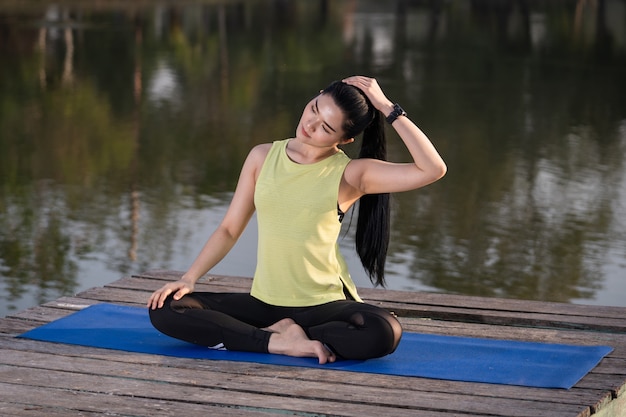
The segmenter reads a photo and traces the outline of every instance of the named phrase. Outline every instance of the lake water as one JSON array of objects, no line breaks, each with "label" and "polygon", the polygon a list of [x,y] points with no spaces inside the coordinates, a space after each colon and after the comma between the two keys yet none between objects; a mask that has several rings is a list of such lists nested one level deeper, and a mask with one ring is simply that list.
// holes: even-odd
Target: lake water
[{"label": "lake water", "polygon": [[[618,0],[540,2],[462,1],[191,1],[21,2],[0,0],[0,316],[149,269],[186,269],[227,208],[243,159],[254,144],[291,137],[306,101],[330,81],[354,74],[375,75],[390,98],[400,103],[436,145],[450,169],[444,179],[421,190],[393,196],[393,232],[387,268],[389,288],[535,300],[626,306],[626,3]],[[250,277],[254,271],[256,229],[253,222],[233,251],[213,272]],[[346,230],[341,245],[358,286],[370,286],[353,250],[353,227]],[[398,138],[389,134],[391,159],[401,161],[409,157]]]}]

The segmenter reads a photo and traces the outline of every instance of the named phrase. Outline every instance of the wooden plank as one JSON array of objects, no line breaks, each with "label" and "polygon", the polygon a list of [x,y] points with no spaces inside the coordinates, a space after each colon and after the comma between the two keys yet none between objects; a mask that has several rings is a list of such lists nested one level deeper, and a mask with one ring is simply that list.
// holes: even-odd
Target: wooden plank
[{"label": "wooden plank", "polygon": [[[175,400],[184,393],[189,399],[190,389],[201,391],[203,399],[222,405],[227,405],[232,403],[219,403],[218,396],[225,390],[239,401],[245,396],[269,395],[278,397],[287,396],[304,401],[314,401],[323,398],[326,403],[336,402],[340,404],[367,405],[384,408],[397,407],[414,410],[438,410],[448,412],[470,411],[475,415],[535,416],[541,410],[550,410],[551,415],[588,415],[579,404],[549,401],[538,402],[538,400],[502,398],[486,396],[477,401],[475,393],[457,393],[450,395],[445,393],[416,391],[396,386],[389,389],[377,386],[356,386],[344,383],[342,379],[324,378],[321,382],[300,380],[294,386],[292,378],[275,378],[252,375],[226,375],[206,370],[163,368],[138,364],[122,364],[111,361],[98,361],[76,358],[52,359],[16,351],[5,351],[0,368],[0,382],[9,383],[17,379],[36,380],[35,385],[47,388],[63,388],[71,380],[72,389],[99,393],[122,392],[126,395],[147,397],[164,384],[172,384],[158,394],[160,399]],[[336,371],[327,371],[328,377]],[[133,383],[124,385],[128,379]],[[158,387],[151,381],[158,381]],[[119,381],[119,377],[123,377],[125,381]],[[45,374],[45,378],[37,377]]]},{"label": "wooden plank", "polygon": [[[181,358],[173,358],[18,339],[11,336],[98,302],[143,306],[151,292],[180,273],[169,271],[151,271],[136,277],[126,277],[100,288],[90,289],[74,297],[66,297],[0,320],[0,416],[5,408],[18,415],[54,415],[58,410],[71,415],[94,414],[109,408],[91,409],[86,403],[91,397],[99,406],[111,405],[111,414],[136,415],[165,415],[175,409],[191,416],[210,413],[221,415],[289,414],[296,415],[376,415],[381,417],[401,415],[451,416],[576,416],[613,417],[614,410],[622,410],[615,398],[622,398],[626,388],[626,334],[619,329],[626,328],[626,309],[491,299],[444,294],[408,293],[383,290],[364,290],[360,293],[371,302],[396,307],[405,330],[442,334],[557,343],[608,344],[616,349],[571,390],[555,390],[380,375],[375,376],[348,372],[219,361],[205,361]],[[245,277],[210,276],[207,282],[198,283],[198,290],[223,291],[249,291],[251,280]],[[142,407],[142,401],[168,404],[168,410],[149,409],[133,412],[134,407]],[[71,398],[80,398],[79,405],[67,407]],[[5,387],[12,393],[27,393],[4,397]],[[420,318],[425,309],[435,318]],[[545,322],[553,328],[532,327]],[[594,321],[604,322],[600,328]]]},{"label": "wooden plank", "polygon": [[[584,329],[579,329],[577,325],[567,333],[552,332],[548,329],[543,328],[529,327],[520,332],[514,330],[517,326],[507,321],[496,326],[491,323],[481,323],[432,319],[414,318],[400,316],[401,321],[409,331],[425,331],[425,327],[433,323],[439,323],[439,328],[435,330],[440,333],[443,329],[444,334],[452,334],[451,329],[461,330],[453,333],[459,335],[467,334],[466,329],[476,329],[475,325],[482,325],[484,329],[490,329],[492,336],[485,332],[468,334],[475,337],[490,337],[503,338],[501,329],[505,328],[509,338],[516,340],[532,340],[557,343],[560,341],[549,335],[569,335],[571,338],[559,338],[562,343],[577,343],[598,344],[601,340],[605,343],[621,343],[626,340],[626,336],[612,333],[591,333]],[[140,291],[130,291],[113,286],[108,286],[104,288],[97,288],[81,293],[83,297],[91,298],[90,302],[100,301],[131,305],[144,305],[147,299],[147,294]],[[533,334],[537,334],[537,338],[529,337]],[[46,315],[42,313],[34,313],[41,316]],[[128,286],[122,281],[121,285]],[[146,285],[144,281],[140,286]]]},{"label": "wooden plank", "polygon": [[[527,330],[520,332],[519,329],[511,328],[509,338],[513,340],[537,340],[543,342],[549,341],[556,343],[585,343],[585,337],[589,338],[589,334],[576,335],[574,340],[562,340],[562,337],[557,340],[547,340],[544,334],[537,337],[531,337],[531,332],[546,332],[546,329],[535,329],[531,331]],[[465,334],[459,334],[459,332],[453,332],[454,335],[465,335],[475,337],[491,337],[500,338],[504,337],[502,327],[496,328],[489,326],[481,325],[485,328],[490,328],[490,334],[476,334],[476,332],[468,332]],[[624,384],[620,385],[620,382],[624,382],[619,375],[613,375],[609,378],[614,381],[614,388],[616,393],[621,392],[624,388]],[[46,317],[51,318],[53,315],[41,312],[31,311],[32,315],[36,318]],[[586,341],[590,344],[598,344],[598,334],[592,334],[591,339]],[[118,293],[118,289],[108,292],[108,298],[114,298]],[[126,292],[121,293],[125,295],[122,298],[127,301],[130,298]],[[558,332],[550,331],[549,334],[558,334],[562,336],[564,332]],[[600,366],[595,371],[601,373],[604,367]],[[431,323],[435,321],[430,320],[426,321],[420,320],[421,323]],[[99,294],[97,298],[103,298],[99,291],[94,291]],[[462,326],[458,329],[467,329],[467,326]],[[439,327],[435,333],[442,333]],[[449,326],[449,321],[443,324]],[[614,369],[612,366],[607,369]],[[119,303],[119,299],[114,301]],[[624,349],[620,350],[623,354]],[[600,334],[601,337],[606,334]],[[623,367],[618,369],[624,369]]]},{"label": "wooden plank", "polygon": [[[545,343],[559,343],[585,345],[607,344],[613,346],[616,351],[609,356],[618,363],[618,359],[626,359],[626,335],[618,334],[599,333],[576,331],[558,332],[548,329],[521,329],[517,327],[505,326],[490,326],[482,324],[461,324],[453,325],[446,321],[406,319],[399,317],[405,331],[460,336],[504,339],[524,341],[533,341]],[[46,305],[29,309],[10,317],[8,323],[13,324],[21,322],[20,331],[25,331],[35,326],[43,324],[65,316],[76,311],[65,308],[50,307]],[[118,304],[118,300],[109,300]]]},{"label": "wooden plank", "polygon": [[[235,390],[222,383],[220,387],[191,384],[174,384],[155,381],[138,380],[131,377],[109,377],[98,375],[79,374],[60,371],[31,372],[27,369],[20,369],[13,374],[4,367],[0,367],[0,400],[5,401],[15,397],[20,390],[38,392],[34,398],[21,398],[20,402],[24,401],[48,407],[58,405],[58,396],[68,392],[88,397],[79,402],[86,411],[104,410],[131,415],[135,415],[137,407],[142,407],[151,402],[155,403],[164,402],[175,404],[173,409],[179,411],[179,404],[184,403],[193,404],[210,414],[212,410],[226,408],[252,409],[280,414],[291,413],[310,413],[312,409],[318,414],[357,417],[365,415],[400,416],[414,416],[416,411],[397,407],[392,408],[356,402],[347,397],[340,402],[319,398],[310,399],[300,397],[304,392],[293,384],[279,395],[273,395],[248,391]],[[16,378],[18,374],[34,383],[26,385],[12,384],[10,380]],[[439,411],[423,410],[426,415],[441,417],[443,413]],[[144,415],[154,415],[153,412],[163,412],[162,406],[157,408],[153,406]],[[104,399],[104,403],[97,404],[94,408],[93,399]],[[12,396],[5,396],[10,388]],[[571,417],[571,414],[553,414]],[[74,397],[70,402],[77,402]],[[467,416],[471,414],[461,413]]]},{"label": "wooden plank", "polygon": [[[0,401],[0,415],[6,417],[10,416],[15,417],[39,417],[43,416],[48,417],[65,417],[77,415],[77,410],[72,410],[65,408],[61,409],[57,407],[47,407],[36,405],[15,403],[12,399],[12,403]],[[85,417],[102,417],[102,412],[87,412],[83,411],[78,415]]]},{"label": "wooden plank", "polygon": [[565,315],[549,313],[537,313],[518,311],[510,311],[486,309],[480,310],[474,308],[458,307],[449,307],[414,304],[407,304],[400,302],[374,301],[373,304],[394,312],[399,316],[420,318],[428,318],[459,322],[466,322],[525,327],[539,327],[570,330],[580,329],[590,331],[601,331],[615,333],[626,333],[626,323],[624,319],[608,318],[599,319],[595,316]]},{"label": "wooden plank", "polygon": [[[603,401],[610,399],[610,392],[603,393],[598,390],[549,390],[534,388],[499,385],[495,387],[491,384],[451,383],[455,381],[443,381],[420,378],[398,378],[387,375],[371,379],[369,375],[340,371],[322,371],[309,375],[305,373],[291,372],[292,368],[282,369],[280,373],[263,372],[250,376],[245,364],[230,363],[230,367],[213,369],[214,362],[198,360],[194,362],[197,369],[186,367],[175,370],[169,368],[167,376],[151,362],[134,361],[132,366],[141,367],[136,373],[147,379],[152,378],[173,382],[186,383],[189,379],[222,380],[224,371],[230,374],[229,382],[238,378],[244,390],[251,384],[265,387],[269,378],[269,385],[279,381],[290,383],[296,375],[301,384],[312,383],[318,384],[320,380],[336,383],[345,383],[349,381],[350,386],[384,391],[388,390],[395,391],[400,387],[411,392],[434,392],[458,395],[467,395],[492,397],[497,392],[501,398],[516,398],[520,397],[536,402],[557,402],[569,404],[592,403],[598,400]],[[76,372],[88,372],[92,367],[99,374],[114,376],[121,372],[128,373],[128,361],[90,358],[70,356],[54,353],[31,352],[21,349],[13,350],[5,349],[6,355],[0,360],[1,364],[16,366],[24,364],[30,368],[60,370]],[[59,356],[67,359],[59,361]]]},{"label": "wooden plank", "polygon": [[[390,301],[408,304],[454,307],[459,306],[481,310],[493,310],[556,314],[578,316],[592,316],[608,318],[624,319],[624,307],[574,304],[486,297],[470,296],[440,293],[391,290],[376,288],[359,288],[360,295],[372,301]],[[233,288],[251,288],[251,277],[239,277],[209,274],[201,282],[207,282],[214,285],[221,285]],[[132,277],[147,278],[152,280],[171,281],[182,275],[181,271],[154,270],[141,273]],[[152,290],[156,289],[160,285],[155,285]]]},{"label": "wooden plank", "polygon": [[50,308],[42,306],[37,306],[8,316],[9,318],[20,319],[33,323],[33,325],[39,325],[59,319],[66,316],[73,311],[55,308]]},{"label": "wooden plank", "polygon": [[360,289],[363,296],[373,300],[396,302],[400,303],[450,307],[459,306],[481,310],[509,312],[532,313],[540,313],[583,317],[592,316],[603,318],[624,319],[622,307],[574,304],[513,299],[481,297],[425,292],[411,292],[391,290],[367,289]]},{"label": "wooden plank", "polygon": [[130,305],[145,306],[148,299],[148,294],[140,291],[130,291],[122,289],[107,287],[98,287],[94,288],[88,289],[76,295],[84,299],[105,302],[112,300],[116,300],[115,302],[122,305]]},{"label": "wooden plank", "polygon": [[626,416],[626,394],[622,394],[597,412],[593,417],[622,417]]},{"label": "wooden plank", "polygon": [[[194,369],[199,373],[198,378],[204,378],[208,380],[216,379],[207,374],[209,370],[230,373],[235,373],[246,377],[250,375],[264,375],[269,379],[284,378],[289,385],[294,382],[309,379],[315,381],[324,381],[328,378],[323,371],[259,365],[249,367],[244,364],[221,362],[213,362],[209,365],[203,366],[198,365],[198,361],[173,358],[164,358],[154,355],[141,355],[48,343],[20,340],[20,346],[15,347],[23,352],[27,344],[41,347],[45,350],[53,348],[53,359],[49,363],[55,363],[63,369],[72,370],[72,366],[85,367],[78,359],[84,360],[85,356],[99,356],[102,364],[125,359],[126,364],[122,367],[127,373],[129,368],[140,362],[147,362],[151,369],[158,369],[153,366],[158,363],[169,371],[175,367],[180,367],[184,377],[189,378],[190,373],[189,369]],[[449,381],[423,380],[415,378],[376,377],[375,385],[378,381],[380,386],[387,386],[392,390],[396,390],[398,386],[406,385],[406,390],[410,392],[428,383],[438,385],[431,388],[436,392],[441,391],[441,386],[448,386],[453,387],[451,394],[456,398],[456,391],[465,391],[466,394],[473,395],[473,401],[479,401],[481,391],[488,396],[500,396],[511,387],[513,391],[522,391],[523,395],[516,395],[529,400],[538,400],[528,393],[539,393],[557,401],[561,400],[553,394],[568,395],[576,391],[554,390],[544,390],[532,388],[499,386],[484,384],[457,383]],[[343,373],[342,384],[356,384],[355,377],[363,379],[363,375]],[[68,362],[59,361],[59,351],[72,354]],[[24,357],[22,363],[33,366],[33,358]],[[536,403],[539,408],[536,415],[542,415],[539,410],[547,410],[547,406]],[[408,381],[413,380],[413,385],[403,384],[402,380]],[[366,382],[373,379],[365,376]],[[125,375],[125,377],[135,377],[135,375]],[[238,372],[233,372],[233,368],[237,368]]]},{"label": "wooden plank", "polygon": [[[494,395],[505,398],[512,397],[519,397],[536,401],[547,399],[540,396],[546,395],[555,400],[577,404],[581,403],[590,405],[592,409],[601,408],[604,402],[608,401],[612,395],[611,391],[606,388],[610,378],[603,377],[596,385],[591,385],[588,390],[574,389],[569,391],[536,389],[523,387],[512,387],[500,385],[461,383],[414,378],[383,376],[378,376],[374,379],[366,377],[366,381],[375,381],[376,386],[387,387],[394,389],[399,385],[405,387],[411,391],[416,390],[442,392],[447,392],[454,394],[465,392],[475,396],[480,395]],[[47,352],[57,356],[62,354],[82,357],[88,354],[80,347],[30,341],[25,339],[10,340],[7,345],[6,338],[0,338],[0,349],[16,348],[21,352],[34,349],[38,352]],[[332,376],[340,375],[341,381],[354,385],[362,384],[363,375],[342,372],[324,373],[309,372],[313,373],[310,377],[313,381],[328,380]],[[106,351],[102,355],[111,361],[114,354],[116,360],[127,362],[138,362],[136,355],[117,352]],[[295,377],[306,380],[308,374],[302,374],[302,370],[287,367],[285,372],[290,380]],[[221,362],[212,362],[208,367],[213,368],[226,366],[225,372],[239,372],[232,369],[238,369],[236,364],[225,365]],[[150,364],[154,364],[154,355],[149,355],[140,361]],[[616,384],[623,384],[624,376],[611,376]],[[276,378],[275,367],[270,367],[269,377]],[[255,371],[264,376],[267,372],[257,367]],[[248,367],[241,363],[244,375],[248,373]],[[163,361],[162,357],[155,356],[159,362]],[[580,384],[576,387],[587,388]],[[125,360],[126,356],[133,359]],[[88,348],[87,352],[94,352]]]},{"label": "wooden plank", "polygon": [[[545,327],[569,329],[580,329],[626,333],[626,319],[623,313],[623,308],[614,307],[579,305],[506,299],[462,296],[451,294],[442,294],[373,289],[362,289],[358,291],[367,301],[392,311],[400,316],[409,317],[424,317],[442,320],[511,325],[530,327]],[[250,278],[216,276],[207,276],[208,281],[207,286],[228,286],[240,290],[249,289],[251,282]],[[163,271],[157,271],[141,274],[142,278],[156,278],[162,280],[173,280],[180,276],[181,272]],[[123,285],[122,281],[112,285]],[[160,285],[155,285],[152,290],[156,289]]]},{"label": "wooden plank", "polygon": [[115,395],[111,393],[99,394],[78,389],[54,388],[43,389],[39,386],[34,386],[5,383],[0,383],[0,410],[10,408],[16,409],[23,408],[22,412],[16,415],[47,417],[51,415],[48,411],[53,410],[64,416],[70,416],[113,415],[133,417],[170,417],[174,415],[182,415],[192,417],[205,417],[209,415],[216,415],[228,417],[271,416],[276,414],[268,411],[248,409],[244,407],[228,407],[205,404],[200,405],[183,401],[171,401],[153,397],[149,398],[133,397],[125,395]]},{"label": "wooden plank", "polygon": [[[114,282],[101,289],[96,289],[83,293],[87,297],[103,301],[111,301],[117,303],[127,303],[140,305],[144,304],[150,291],[158,286],[153,284],[154,279],[130,278],[125,278]],[[459,322],[426,318],[400,317],[404,325],[414,329],[421,326],[428,326],[435,323],[440,327],[436,330],[450,333],[450,329],[461,330],[455,334],[461,334],[467,329],[477,329],[480,325],[485,329],[490,329],[500,337],[500,329],[506,328],[512,337],[534,333],[541,333],[540,337],[544,341],[558,342],[559,337],[550,337],[562,334],[559,332],[555,332],[549,329],[529,327],[522,332],[514,330],[517,326],[511,326],[507,323],[495,327],[491,324]],[[626,337],[608,333],[594,333],[593,338],[606,341],[626,340]],[[570,339],[583,338],[586,333],[577,333],[579,329],[571,329],[566,335],[573,335]],[[199,290],[216,290],[216,286],[211,282],[210,284],[199,284]],[[127,292],[119,289],[140,291],[140,293],[129,297]],[[472,332],[474,336],[478,336],[476,332]],[[243,287],[236,289],[244,291]],[[124,294],[119,298],[117,294]],[[223,291],[224,287],[217,288]],[[413,307],[402,307],[406,309]],[[559,338],[563,340],[568,338]],[[626,318],[621,320],[626,321]],[[585,332],[585,329],[580,329]]]},{"label": "wooden plank", "polygon": [[[582,390],[548,390],[539,388],[473,383],[384,375],[378,375],[374,378],[367,374],[338,371],[329,371],[311,368],[285,367],[260,364],[248,364],[237,362],[202,360],[163,357],[156,355],[140,354],[79,346],[42,342],[25,339],[0,338],[0,349],[21,351],[30,361],[37,357],[58,356],[76,358],[85,358],[126,363],[137,363],[153,366],[175,367],[187,369],[201,369],[205,371],[230,373],[247,375],[252,372],[256,375],[271,378],[279,378],[317,381],[334,378],[350,384],[394,389],[399,386],[412,390],[435,391],[457,393],[462,392],[480,395],[508,395],[540,400],[556,396],[560,399],[582,395]],[[596,394],[601,390],[594,390]],[[50,365],[53,369],[56,365]]]},{"label": "wooden plank", "polygon": [[11,318],[0,319],[0,336],[4,335],[8,335],[13,336],[23,333],[35,327],[32,322],[19,319]]}]

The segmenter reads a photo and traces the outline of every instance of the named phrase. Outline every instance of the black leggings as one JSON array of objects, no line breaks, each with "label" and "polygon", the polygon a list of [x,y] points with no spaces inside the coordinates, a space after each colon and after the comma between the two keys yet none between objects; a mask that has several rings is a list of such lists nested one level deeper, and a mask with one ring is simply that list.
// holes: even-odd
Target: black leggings
[{"label": "black leggings", "polygon": [[185,296],[180,300],[174,300],[171,296],[167,298],[163,307],[155,310],[150,310],[150,318],[154,327],[166,335],[192,343],[215,348],[225,348],[229,350],[267,353],[271,331],[261,330],[285,318],[290,318],[303,328],[309,338],[322,342],[340,358],[347,359],[366,359],[384,356],[393,352],[400,341],[402,330],[399,322],[392,314],[376,306],[351,300],[343,300],[310,307],[284,307],[269,305],[245,293],[221,293],[195,292]]}]

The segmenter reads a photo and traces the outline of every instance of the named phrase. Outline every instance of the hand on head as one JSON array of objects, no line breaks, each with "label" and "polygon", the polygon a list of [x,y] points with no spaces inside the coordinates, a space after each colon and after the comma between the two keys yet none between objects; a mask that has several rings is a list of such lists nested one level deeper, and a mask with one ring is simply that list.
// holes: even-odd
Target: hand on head
[{"label": "hand on head", "polygon": [[384,112],[385,108],[392,105],[391,101],[387,98],[375,78],[372,78],[364,76],[352,76],[342,80],[345,84],[351,85],[361,90],[368,98],[374,107]]}]

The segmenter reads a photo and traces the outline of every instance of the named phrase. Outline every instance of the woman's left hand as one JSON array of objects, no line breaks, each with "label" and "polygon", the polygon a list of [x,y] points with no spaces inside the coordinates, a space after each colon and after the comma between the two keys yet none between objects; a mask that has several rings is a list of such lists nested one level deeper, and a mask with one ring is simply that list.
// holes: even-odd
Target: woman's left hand
[{"label": "woman's left hand", "polygon": [[352,76],[341,80],[347,84],[359,88],[369,99],[375,107],[386,115],[392,110],[393,104],[385,95],[375,78],[371,78],[364,76]]}]

